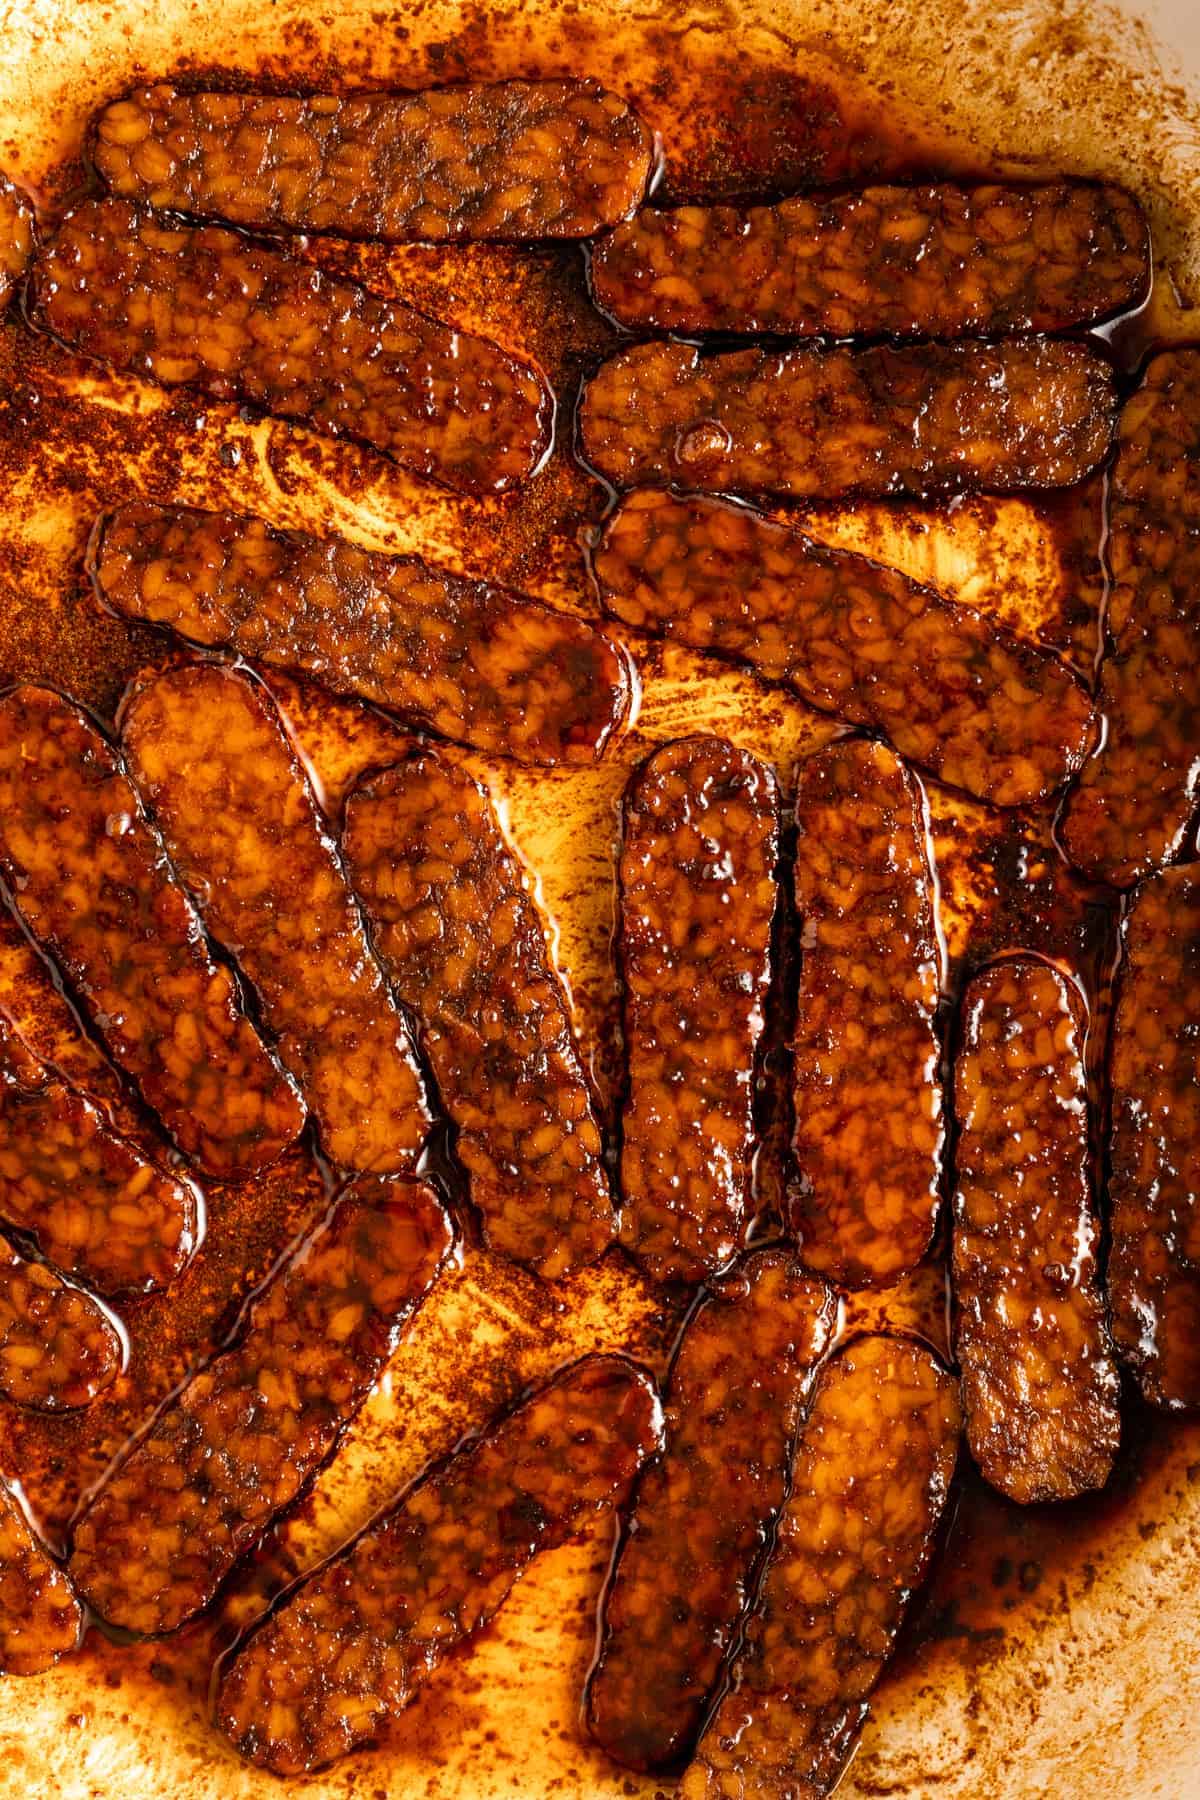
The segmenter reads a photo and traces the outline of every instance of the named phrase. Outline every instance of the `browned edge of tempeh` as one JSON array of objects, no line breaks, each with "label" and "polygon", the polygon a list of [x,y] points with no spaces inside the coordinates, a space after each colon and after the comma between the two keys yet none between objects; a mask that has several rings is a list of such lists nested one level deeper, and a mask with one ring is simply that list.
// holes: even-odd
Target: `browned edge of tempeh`
[{"label": "browned edge of tempeh", "polygon": [[84,1614],[66,1576],[35,1536],[15,1493],[0,1478],[0,1675],[27,1677],[43,1673],[64,1656],[78,1648],[84,1629]]},{"label": "browned edge of tempeh", "polygon": [[40,1261],[22,1255],[0,1231],[0,1399],[35,1412],[60,1413],[84,1409],[114,1383],[125,1367],[128,1345],[121,1321],[91,1293]]}]

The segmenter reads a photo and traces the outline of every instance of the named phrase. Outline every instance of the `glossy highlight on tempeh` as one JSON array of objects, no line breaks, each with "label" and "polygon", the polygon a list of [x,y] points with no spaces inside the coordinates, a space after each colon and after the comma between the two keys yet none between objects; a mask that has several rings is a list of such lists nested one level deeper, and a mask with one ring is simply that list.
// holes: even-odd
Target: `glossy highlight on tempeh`
[{"label": "glossy highlight on tempeh", "polygon": [[0,170],[0,310],[6,307],[17,285],[24,277],[35,248],[34,214],[28,200],[4,173]]},{"label": "glossy highlight on tempeh", "polygon": [[1024,805],[1043,799],[1079,769],[1090,740],[1094,714],[1084,687],[1055,655],[1023,641],[978,612],[861,555],[823,545],[742,505],[645,488],[627,495],[607,523],[591,558],[604,610],[627,625],[744,663],[769,680],[787,684],[810,703],[847,721],[882,731],[902,754],[948,783],[998,805]]},{"label": "glossy highlight on tempeh", "polygon": [[238,1558],[258,1540],[273,1517],[293,1502],[328,1458],[382,1372],[402,1329],[431,1286],[452,1242],[451,1226],[434,1192],[425,1185],[369,1177],[352,1184],[314,1236],[275,1275],[254,1304],[236,1342],[186,1381],[110,1475],[76,1527],[69,1569],[78,1592],[110,1623],[145,1635],[172,1631],[207,1605]]},{"label": "glossy highlight on tempeh", "polygon": [[506,589],[431,565],[414,555],[386,557],[342,540],[274,529],[258,518],[133,502],[100,519],[88,559],[100,601],[121,615],[167,628],[193,645],[230,648],[257,661],[315,679],[336,694],[365,698],[449,739],[532,763],[591,763],[620,730],[630,709],[633,679],[626,651],[590,624]]},{"label": "glossy highlight on tempeh", "polygon": [[25,685],[0,700],[0,867],[27,928],[60,965],[116,1062],[135,1080],[180,1147],[210,1176],[245,1177],[275,1161],[304,1125],[304,1108],[243,1011],[235,980],[209,953],[196,910],[176,879],[117,753],[80,707],[53,690]]},{"label": "glossy highlight on tempeh", "polygon": [[318,1769],[378,1735],[388,1721],[414,1700],[433,1668],[490,1622],[536,1554],[561,1544],[596,1515],[623,1501],[639,1469],[660,1444],[660,1408],[650,1378],[620,1357],[594,1356],[580,1361],[414,1484],[392,1511],[287,1594],[225,1666],[217,1694],[216,1723],[246,1760],[285,1775]]},{"label": "glossy highlight on tempeh", "polygon": [[168,386],[187,385],[366,443],[408,468],[466,493],[497,493],[525,479],[538,466],[550,443],[552,401],[539,370],[490,342],[427,317],[414,309],[223,229],[182,227],[118,200],[86,200],[67,217],[34,261],[32,318],[85,355]]},{"label": "glossy highlight on tempeh", "polygon": [[0,1675],[29,1676],[43,1673],[78,1646],[83,1630],[83,1613],[64,1574],[38,1543],[14,1495],[0,1481]]},{"label": "glossy highlight on tempeh", "polygon": [[159,208],[217,218],[255,229],[334,233],[389,242],[446,242],[584,238],[620,221],[638,204],[650,179],[652,136],[625,101],[590,81],[514,81],[465,83],[410,92],[291,95],[180,91],[167,84],[147,85],[108,105],[97,118],[92,145],[96,169],[115,194]]},{"label": "glossy highlight on tempeh", "polygon": [[1109,449],[1116,410],[1113,368],[1099,351],[1079,343],[1035,338],[903,348],[748,349],[706,354],[683,342],[639,344],[608,359],[584,388],[579,425],[582,453],[594,470],[620,488],[660,482],[694,490],[807,498],[933,496],[952,491],[1039,489],[1072,485],[1096,468]]},{"label": "glossy highlight on tempeh", "polygon": [[644,1473],[603,1609],[599,1654],[587,1687],[588,1734],[615,1760],[636,1770],[665,1769],[687,1754],[695,1739],[774,1520],[784,1501],[793,1442],[811,1386],[813,1368],[829,1345],[837,1309],[831,1289],[804,1275],[788,1251],[768,1250],[751,1255],[707,1291],[687,1324],[674,1360],[665,1405],[665,1442],[662,1457]]},{"label": "glossy highlight on tempeh", "polygon": [[87,1406],[121,1373],[124,1346],[113,1322],[89,1294],[67,1283],[46,1265],[23,1258],[0,1236],[0,1399],[40,1412],[63,1412]]},{"label": "glossy highlight on tempeh", "polygon": [[223,664],[194,662],[136,683],[122,707],[121,732],[132,775],[149,803],[183,882],[197,898],[206,922],[253,983],[282,1060],[297,1080],[315,1118],[325,1152],[337,1167],[385,1173],[411,1170],[423,1146],[431,1117],[408,1029],[373,958],[365,927],[303,766],[271,699],[256,680]]}]

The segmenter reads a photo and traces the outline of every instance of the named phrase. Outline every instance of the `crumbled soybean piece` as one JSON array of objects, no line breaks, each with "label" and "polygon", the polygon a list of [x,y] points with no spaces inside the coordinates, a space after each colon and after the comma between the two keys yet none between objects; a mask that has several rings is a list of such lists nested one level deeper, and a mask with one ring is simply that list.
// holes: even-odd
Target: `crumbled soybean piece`
[{"label": "crumbled soybean piece", "polygon": [[1067,809],[1063,837],[1071,861],[1088,874],[1125,888],[1169,861],[1182,846],[1200,794],[1200,661],[1195,653],[1200,626],[1200,350],[1184,350],[1155,356],[1120,418],[1117,458],[1111,474],[1107,551],[1110,579],[1107,619],[1110,648],[1102,666],[1098,700],[1107,721],[1106,741],[1085,768]]},{"label": "crumbled soybean piece", "polygon": [[118,200],[86,201],[67,217],[34,262],[34,316],[45,328],[87,356],[169,386],[192,385],[221,400],[240,401],[365,443],[413,470],[467,493],[500,492],[534,472],[549,445],[553,404],[537,368],[487,341],[427,317],[399,300],[390,300],[227,230],[179,226]]},{"label": "crumbled soybean piece", "polygon": [[175,865],[214,935],[233,954],[257,993],[280,1055],[306,1097],[328,1156],[336,1166],[385,1173],[410,1170],[423,1147],[431,1116],[409,1032],[374,957],[336,848],[303,766],[271,699],[256,680],[225,665],[197,663],[175,667],[134,687],[122,711],[122,736],[132,775],[152,808]]},{"label": "crumbled soybean piece", "polygon": [[43,1673],[79,1645],[83,1626],[82,1611],[65,1576],[37,1541],[13,1494],[0,1482],[0,1675],[27,1676]]},{"label": "crumbled soybean piece", "polygon": [[960,1423],[956,1386],[927,1350],[911,1342],[866,1336],[841,1353],[824,1371],[795,1455],[791,1487],[745,1638],[732,1666],[728,1690],[708,1724],[681,1789],[684,1800],[819,1800],[833,1792],[869,1710],[867,1700],[893,1647],[908,1600],[924,1576],[955,1465]]},{"label": "crumbled soybean piece", "polygon": [[580,413],[581,447],[589,464],[618,487],[657,482],[695,490],[824,498],[905,494],[919,498],[951,491],[1038,489],[1071,485],[1092,471],[1109,451],[1116,407],[1113,368],[1101,353],[1083,344],[1051,340],[1011,340],[902,348],[747,349],[705,355],[689,344],[653,341],[611,357],[586,386]]},{"label": "crumbled soybean piece", "polygon": [[590,763],[621,728],[630,707],[632,683],[627,653],[592,625],[510,591],[430,565],[415,555],[395,557],[372,553],[342,540],[274,530],[260,519],[134,502],[101,520],[89,564],[101,600],[123,616],[163,626],[195,645],[232,648],[260,662],[315,679],[337,694],[364,698],[394,710],[416,725],[482,750],[536,763]]},{"label": "crumbled soybean piece", "polygon": [[34,216],[29,202],[4,173],[0,171],[0,309],[6,306],[16,286],[22,280],[33,254],[35,245]]},{"label": "crumbled soybean piece", "polygon": [[770,1530],[784,1501],[792,1445],[811,1386],[813,1367],[828,1347],[837,1310],[831,1290],[804,1275],[785,1250],[755,1253],[710,1288],[687,1325],[674,1360],[665,1406],[665,1444],[662,1457],[643,1475],[604,1608],[599,1654],[587,1687],[587,1727],[592,1738],[615,1760],[638,1771],[667,1767],[691,1751]]},{"label": "crumbled soybean piece", "polygon": [[208,1604],[237,1560],[260,1538],[273,1517],[293,1502],[330,1455],[377,1381],[407,1321],[429,1291],[452,1241],[451,1225],[432,1190],[421,1184],[365,1176],[349,1188],[331,1215],[254,1302],[242,1335],[172,1396],[129,1456],[119,1463],[77,1525],[69,1569],[78,1592],[109,1623],[146,1635],[172,1631]]},{"label": "crumbled soybean piece", "polygon": [[116,194],[160,208],[223,219],[248,227],[339,233],[353,238],[435,242],[583,238],[625,218],[646,191],[653,153],[652,135],[622,98],[590,82],[514,80],[393,93],[291,96],[257,93],[181,92],[165,84],[142,87],[101,111],[92,148],[98,172]]},{"label": "crumbled soybean piece", "polygon": [[24,1259],[0,1237],[0,1397],[22,1407],[53,1413],[87,1406],[121,1373],[123,1348],[119,1334],[108,1316],[87,1293],[70,1285],[46,1265]]},{"label": "crumbled soybean piece", "polygon": [[1031,331],[1059,331],[1092,323],[1140,303],[1150,288],[1150,239],[1138,202],[1118,188],[1082,182],[1059,182],[1038,186],[886,186],[793,196],[775,205],[642,209],[596,246],[591,263],[593,292],[600,307],[626,325],[659,330],[943,338]]},{"label": "crumbled soybean piece", "polygon": [[1162,873],[1141,887],[1124,927],[1124,959],[1119,973],[1111,1052],[1110,1247],[1107,1275],[1114,1334],[1119,1352],[1150,1402],[1173,1411],[1200,1407],[1200,1030],[1195,999],[1200,988],[1200,868],[1188,865]]},{"label": "crumbled soybean piece", "polygon": [[772,966],[771,939],[777,897],[778,795],[774,774],[754,757],[719,738],[694,737],[661,748],[636,772],[626,794],[620,868],[620,953],[624,987],[624,1031],[629,1083],[624,1107],[621,1170],[624,1203],[620,1241],[659,1280],[698,1280],[728,1262],[740,1242],[749,1204],[755,1140],[754,1093]]},{"label": "crumbled soybean piece", "polygon": [[25,685],[0,700],[0,864],[24,923],[64,971],[114,1059],[137,1083],[181,1148],[211,1176],[244,1177],[274,1162],[304,1125],[303,1105],[244,1014],[234,977],[209,952],[196,910],[175,877],[117,753],[79,706],[52,690]]},{"label": "crumbled soybean piece", "polygon": [[887,746],[859,740],[840,743],[802,762],[799,773],[795,894],[801,925],[801,965],[794,1041],[795,1156],[800,1180],[792,1197],[792,1220],[806,1265],[849,1287],[888,1284],[920,1262],[930,1243],[937,1213],[944,1133],[937,1012],[941,970],[922,796],[917,781]]},{"label": "crumbled soybean piece", "polygon": [[1097,1266],[1099,1230],[1092,1203],[1081,1002],[1061,973],[1033,959],[997,963],[971,979],[962,1001],[962,1035],[955,1068],[957,1134],[952,1269],[956,1308],[955,1353],[962,1371],[966,1434],[975,1460],[990,1484],[1022,1504],[1071,1498],[1105,1484],[1120,1437],[1120,1389]]},{"label": "crumbled soybean piece", "polygon": [[615,1356],[592,1356],[575,1365],[410,1488],[395,1509],[289,1595],[226,1666],[217,1691],[216,1722],[244,1758],[284,1775],[318,1769],[376,1736],[388,1721],[414,1700],[434,1667],[491,1621],[537,1553],[554,1548],[625,1497],[640,1467],[660,1444],[660,1410],[653,1386],[643,1371]]},{"label": "crumbled soybean piece", "polygon": [[592,559],[604,610],[632,627],[747,664],[768,680],[790,686],[811,704],[856,724],[883,731],[902,754],[948,783],[999,805],[1024,805],[1043,799],[1079,769],[1090,740],[1094,715],[1082,685],[1055,655],[1022,641],[981,614],[865,557],[822,545],[741,505],[644,488],[628,495],[608,522]]}]

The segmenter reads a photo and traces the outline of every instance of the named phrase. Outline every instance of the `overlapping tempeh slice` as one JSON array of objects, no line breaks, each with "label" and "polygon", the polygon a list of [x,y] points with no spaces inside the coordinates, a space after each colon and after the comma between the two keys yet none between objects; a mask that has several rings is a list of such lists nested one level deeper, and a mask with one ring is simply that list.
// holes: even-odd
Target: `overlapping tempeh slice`
[{"label": "overlapping tempeh slice", "polygon": [[665,342],[637,345],[606,361],[584,390],[580,416],[581,445],[588,463],[619,487],[658,482],[717,492],[764,492],[804,498],[936,494],[952,490],[1052,488],[1077,482],[1097,466],[1108,450],[1116,410],[1112,367],[1098,351],[1074,342],[1014,339],[991,344],[962,343],[908,348],[767,350],[758,348],[705,355],[688,344]]},{"label": "overlapping tempeh slice", "polygon": [[433,1191],[423,1185],[368,1177],[353,1185],[312,1239],[284,1266],[254,1305],[238,1342],[187,1381],[108,1479],[76,1528],[69,1570],[79,1593],[109,1622],[146,1635],[173,1630],[207,1604],[235,1563],[332,1454],[342,1432],[366,1399],[396,1345],[401,1328],[426,1295],[450,1247],[451,1226]]},{"label": "overlapping tempeh slice", "polygon": [[777,894],[778,796],[774,776],[764,764],[721,739],[696,737],[664,746],[638,770],[626,795],[624,840],[620,860],[620,949],[625,992],[625,1040],[630,1083],[624,1109],[621,1179],[625,1204],[620,1239],[657,1279],[697,1280],[727,1262],[740,1242],[750,1194],[754,1138],[754,1086],[772,964],[771,939]]},{"label": "overlapping tempeh slice", "polygon": [[39,1545],[13,1494],[0,1482],[0,1675],[29,1676],[44,1672],[78,1645],[83,1629],[83,1613],[64,1574]]},{"label": "overlapping tempeh slice", "polygon": [[27,200],[4,173],[0,171],[0,311],[6,306],[16,286],[23,277],[33,254],[35,243],[33,212]]},{"label": "overlapping tempeh slice", "polygon": [[1119,974],[1111,1057],[1111,1243],[1107,1274],[1114,1335],[1121,1355],[1151,1402],[1173,1410],[1200,1407],[1200,1056],[1196,1020],[1200,962],[1200,867],[1190,865],[1166,871],[1141,887],[1125,926],[1123,964]]},{"label": "overlapping tempeh slice", "polygon": [[457,1154],[467,1169],[487,1239],[495,1248],[554,1279],[600,1255],[613,1236],[615,1221],[604,1168],[601,1138],[560,982],[550,962],[543,926],[484,790],[473,777],[430,752],[417,755],[359,786],[347,800],[343,844],[349,874],[372,922],[375,948],[401,999],[413,1009],[443,1103],[457,1128]]},{"label": "overlapping tempeh slice", "polygon": [[471,83],[412,92],[293,96],[258,93],[181,92],[166,84],[142,87],[104,109],[96,124],[92,150],[98,171],[116,194],[152,205],[258,228],[340,233],[354,238],[434,242],[584,238],[626,217],[646,191],[653,149],[650,133],[623,99],[589,82],[516,80],[499,83]]},{"label": "overlapping tempeh slice", "polygon": [[675,1763],[693,1744],[774,1519],[784,1501],[790,1455],[815,1365],[828,1346],[836,1310],[831,1290],[803,1275],[786,1251],[771,1250],[755,1254],[714,1285],[685,1329],[673,1366],[665,1409],[665,1449],[642,1481],[605,1604],[599,1655],[588,1685],[587,1720],[590,1735],[617,1761],[641,1771]]},{"label": "overlapping tempeh slice", "polygon": [[101,600],[124,616],[167,627],[193,644],[231,647],[264,663],[316,678],[332,691],[380,703],[421,726],[488,752],[540,763],[592,761],[620,728],[630,705],[631,679],[626,653],[592,625],[515,593],[429,565],[416,556],[388,557],[340,540],[274,530],[259,519],[133,503],[100,520],[89,563]]},{"label": "overlapping tempeh slice", "polygon": [[947,782],[999,805],[1027,804],[1043,798],[1080,768],[1094,715],[1083,687],[1056,656],[1023,642],[984,616],[868,558],[822,545],[741,505],[647,488],[628,495],[608,522],[592,560],[605,611],[633,627],[746,663],[769,680],[787,683],[813,705],[886,734],[901,753]]},{"label": "overlapping tempeh slice", "polygon": [[1067,810],[1063,836],[1071,861],[1090,874],[1125,887],[1169,861],[1182,845],[1200,793],[1200,660],[1195,652],[1200,631],[1200,350],[1183,350],[1155,356],[1120,419],[1118,452],[1111,479],[1107,553],[1111,582],[1106,621],[1112,648],[1102,667],[1099,700],[1109,728],[1102,748],[1086,766]]},{"label": "overlapping tempeh slice", "polygon": [[642,1372],[617,1357],[588,1357],[411,1487],[396,1509],[288,1594],[226,1668],[217,1695],[217,1723],[245,1758],[285,1775],[316,1769],[368,1741],[414,1698],[435,1666],[489,1622],[537,1553],[560,1545],[598,1512],[622,1501],[640,1467],[660,1442],[659,1409],[653,1386]]},{"label": "overlapping tempeh slice", "polygon": [[368,444],[405,466],[465,492],[499,492],[531,474],[549,446],[552,402],[538,369],[485,340],[430,319],[399,300],[385,300],[352,282],[326,275],[306,263],[219,229],[179,227],[120,200],[88,200],[71,213],[34,262],[34,317],[82,353],[170,386],[189,383],[218,398],[244,401],[280,417],[302,420]]},{"label": "overlapping tempeh slice", "polygon": [[710,331],[826,336],[952,337],[1063,330],[1097,321],[1139,303],[1149,290],[1151,241],[1137,201],[1118,188],[1082,182],[1060,182],[1033,187],[934,185],[881,187],[793,196],[775,205],[642,209],[597,246],[592,259],[593,292],[600,306],[626,325],[683,332]]},{"label": "overlapping tempeh slice", "polygon": [[1097,1269],[1098,1227],[1092,1207],[1086,1084],[1078,1000],[1062,974],[1035,960],[1012,960],[997,964],[974,977],[966,989],[954,1085],[958,1126],[953,1237],[953,1276],[956,1307],[955,1352],[962,1370],[967,1437],[975,1460],[991,1484],[1021,1503],[1066,1499],[1105,1484],[1120,1436],[1119,1387]]},{"label": "overlapping tempeh slice", "polygon": [[819,1384],[795,1457],[791,1488],[746,1635],[732,1667],[729,1687],[702,1736],[695,1761],[681,1785],[685,1800],[817,1800],[833,1791],[869,1709],[866,1701],[892,1648],[908,1599],[923,1578],[953,1471],[960,1425],[955,1385],[925,1348],[886,1338],[861,1338],[828,1365]]},{"label": "overlapping tempeh slice", "polygon": [[124,1357],[122,1341],[110,1318],[90,1295],[64,1281],[48,1266],[25,1259],[0,1237],[0,1397],[33,1410],[51,1412],[71,1410],[89,1405],[119,1375]]},{"label": "overlapping tempeh slice", "polygon": [[301,1130],[304,1108],[243,1013],[234,979],[208,952],[196,911],[176,880],[115,751],[80,708],[52,690],[26,686],[0,700],[0,865],[28,928],[61,965],[115,1060],[133,1078],[181,1147],[213,1176],[243,1176],[272,1163]]},{"label": "overlapping tempeh slice", "polygon": [[807,758],[799,772],[795,890],[801,922],[802,963],[794,1041],[795,1155],[800,1178],[791,1216],[807,1265],[850,1287],[887,1283],[918,1263],[931,1241],[937,1210],[944,1130],[936,1016],[941,970],[922,796],[915,778],[885,745],[850,740]]},{"label": "overlapping tempeh slice", "polygon": [[372,955],[363,922],[310,783],[272,701],[257,681],[223,664],[199,663],[173,668],[134,687],[123,708],[122,736],[131,772],[151,806],[182,880],[199,900],[206,921],[255,986],[282,1058],[304,1091],[329,1158],[340,1167],[385,1173],[410,1169],[421,1151],[430,1120],[423,1083],[406,1026]]}]

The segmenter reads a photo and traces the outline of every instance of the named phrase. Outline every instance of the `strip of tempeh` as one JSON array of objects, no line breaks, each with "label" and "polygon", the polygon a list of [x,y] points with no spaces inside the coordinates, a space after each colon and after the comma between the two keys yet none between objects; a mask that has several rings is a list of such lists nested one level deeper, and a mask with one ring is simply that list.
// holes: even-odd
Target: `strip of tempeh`
[{"label": "strip of tempeh", "polygon": [[621,1242],[660,1280],[699,1280],[728,1261],[740,1242],[749,1200],[754,1146],[754,1087],[772,965],[771,938],[777,895],[778,791],[770,769],[720,738],[695,737],[660,748],[636,773],[626,794],[620,870],[620,952],[625,994],[625,1039],[630,1083],[623,1116]]},{"label": "strip of tempeh", "polygon": [[496,84],[472,83],[413,92],[294,96],[257,93],[181,92],[164,83],[140,88],[100,112],[92,145],[97,169],[114,193],[160,208],[225,219],[246,227],[320,232],[387,241],[441,242],[584,238],[626,217],[643,195],[651,173],[652,136],[625,101],[590,82],[515,80]]},{"label": "strip of tempeh", "polygon": [[801,923],[802,965],[794,1042],[795,1154],[801,1181],[791,1207],[806,1264],[849,1287],[888,1283],[918,1263],[931,1242],[937,1211],[944,1131],[936,1014],[940,982],[940,961],[922,795],[914,777],[887,747],[862,740],[835,745],[802,763],[799,774],[795,892]]},{"label": "strip of tempeh", "polygon": [[1155,356],[1121,416],[1116,460],[1111,478],[1107,552],[1111,583],[1106,621],[1112,646],[1101,670],[1099,704],[1108,721],[1106,741],[1085,769],[1067,810],[1063,836],[1071,860],[1087,873],[1125,887],[1169,861],[1182,844],[1200,794],[1200,661],[1195,652],[1200,629],[1200,349]]},{"label": "strip of tempeh", "polygon": [[33,211],[26,198],[4,174],[0,171],[0,310],[6,306],[16,286],[22,280],[33,254],[35,245]]},{"label": "strip of tempeh", "polygon": [[619,1358],[595,1356],[576,1364],[479,1438],[417,1481],[391,1513],[285,1597],[226,1669],[217,1693],[217,1723],[244,1757],[284,1775],[319,1768],[379,1734],[387,1721],[415,1699],[432,1669],[491,1620],[537,1553],[562,1544],[599,1512],[623,1501],[643,1461],[660,1446],[660,1416],[655,1390],[645,1373]]},{"label": "strip of tempeh", "polygon": [[274,530],[259,519],[134,503],[100,520],[89,563],[101,601],[124,616],[167,627],[193,644],[230,647],[267,664],[315,678],[335,693],[365,698],[399,712],[415,724],[482,750],[536,763],[591,762],[621,727],[630,707],[632,682],[626,652],[592,625],[484,581],[467,579],[411,556],[381,556],[340,540]]},{"label": "strip of tempeh", "polygon": [[188,1380],[110,1477],[76,1528],[69,1569],[78,1591],[108,1622],[146,1635],[171,1631],[206,1606],[238,1558],[262,1535],[272,1517],[291,1504],[330,1455],[382,1372],[403,1327],[432,1284],[451,1244],[451,1226],[433,1191],[424,1185],[366,1177],[352,1186],[317,1233],[275,1277],[254,1305],[237,1343]]},{"label": "strip of tempeh", "polygon": [[411,1169],[423,1146],[430,1118],[423,1083],[408,1032],[370,950],[363,922],[311,785],[273,703],[258,681],[222,664],[199,663],[173,668],[134,687],[122,708],[122,736],[132,775],[149,803],[183,881],[196,896],[211,932],[234,956],[257,992],[283,1062],[301,1084],[330,1160],[340,1167],[386,1173]]},{"label": "strip of tempeh", "polygon": [[1109,447],[1116,410],[1112,367],[1100,352],[1079,343],[1013,339],[993,345],[966,343],[899,349],[748,349],[704,356],[692,345],[670,342],[639,344],[604,363],[585,389],[580,412],[580,443],[589,464],[619,487],[661,482],[699,490],[824,498],[1060,487],[1077,482],[1099,464]]},{"label": "strip of tempeh", "polygon": [[795,196],[775,205],[642,209],[597,246],[592,259],[592,288],[599,306],[626,325],[682,332],[713,331],[821,336],[956,337],[1063,330],[1097,321],[1141,302],[1150,287],[1150,244],[1147,226],[1135,199],[1117,188],[1078,181],[1030,187],[888,186]]},{"label": "strip of tempeh", "polygon": [[1173,1410],[1200,1407],[1200,1049],[1197,1041],[1196,998],[1200,976],[1200,868],[1190,865],[1166,871],[1142,887],[1126,922],[1114,1020],[1110,1075],[1112,1104],[1110,1200],[1111,1243],[1107,1275],[1114,1335],[1121,1355],[1151,1402]]},{"label": "strip of tempeh", "polygon": [[744,1642],[732,1667],[729,1688],[703,1734],[694,1763],[681,1785],[685,1800],[819,1800],[833,1791],[869,1709],[866,1701],[892,1648],[908,1599],[924,1576],[955,1464],[960,1423],[955,1384],[923,1347],[888,1338],[870,1337],[857,1341],[825,1369],[795,1456],[791,1488]]},{"label": "strip of tempeh", "polygon": [[122,201],[86,201],[68,217],[34,263],[34,318],[86,355],[168,385],[191,384],[220,399],[245,401],[279,417],[301,420],[370,445],[407,467],[468,493],[498,492],[531,475],[549,445],[552,407],[540,371],[488,341],[432,320],[399,300],[384,300],[360,286],[224,230],[171,225]]},{"label": "strip of tempeh", "polygon": [[490,1245],[553,1280],[600,1255],[612,1239],[615,1223],[604,1167],[601,1139],[561,985],[551,964],[543,926],[485,791],[475,779],[432,753],[421,753],[359,786],[347,800],[343,844],[348,870],[372,923],[375,948],[399,996],[418,1015],[421,1039],[444,1105],[457,1128],[456,1152],[470,1174],[471,1192]]},{"label": "strip of tempeh", "polygon": [[181,1147],[211,1176],[246,1176],[274,1162],[303,1126],[304,1108],[242,1011],[235,980],[208,952],[196,911],[175,878],[114,749],[80,708],[56,692],[27,685],[0,700],[0,863],[28,929],[59,962],[115,1059],[135,1081]]},{"label": "strip of tempeh", "polygon": [[832,1291],[803,1275],[786,1251],[772,1250],[751,1255],[737,1270],[715,1283],[686,1327],[673,1365],[665,1408],[665,1452],[643,1478],[605,1603],[599,1654],[588,1685],[587,1720],[590,1735],[619,1763],[643,1771],[676,1763],[695,1740],[774,1518],[784,1502],[791,1451],[816,1364],[828,1346],[836,1311]]},{"label": "strip of tempeh", "polygon": [[1061,973],[1032,959],[999,962],[973,978],[964,994],[962,1038],[955,1067],[957,1138],[952,1264],[956,1311],[955,1352],[962,1371],[967,1435],[974,1458],[991,1484],[1022,1504],[1070,1498],[1105,1484],[1120,1436],[1119,1386],[1097,1268],[1098,1228],[1092,1207],[1086,1083],[1077,997]]},{"label": "strip of tempeh", "polygon": [[1056,656],[1019,640],[983,615],[865,557],[823,545],[742,505],[704,497],[680,498],[655,488],[629,494],[608,521],[592,560],[605,611],[633,627],[746,663],[769,680],[786,683],[813,705],[886,734],[901,753],[953,785],[998,805],[1029,804],[1045,797],[1080,768],[1094,717],[1084,688]]},{"label": "strip of tempeh", "polygon": [[0,1237],[0,1397],[36,1411],[55,1412],[88,1406],[120,1374],[124,1348],[117,1330],[100,1306],[85,1292],[65,1282],[47,1265],[26,1260]]},{"label": "strip of tempeh", "polygon": [[29,1676],[42,1673],[78,1646],[83,1630],[83,1613],[66,1577],[38,1543],[15,1497],[0,1481],[0,1675]]}]

